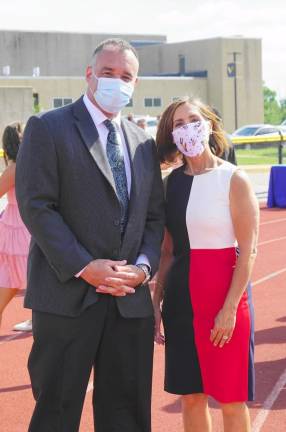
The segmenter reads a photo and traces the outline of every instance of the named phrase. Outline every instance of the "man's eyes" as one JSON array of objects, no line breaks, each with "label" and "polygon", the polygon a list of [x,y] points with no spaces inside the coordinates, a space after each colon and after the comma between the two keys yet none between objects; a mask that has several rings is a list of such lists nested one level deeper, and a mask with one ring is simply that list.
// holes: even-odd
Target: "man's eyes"
[{"label": "man's eyes", "polygon": [[128,76],[125,76],[121,77],[122,80],[126,82],[130,82],[132,79],[132,77]]}]

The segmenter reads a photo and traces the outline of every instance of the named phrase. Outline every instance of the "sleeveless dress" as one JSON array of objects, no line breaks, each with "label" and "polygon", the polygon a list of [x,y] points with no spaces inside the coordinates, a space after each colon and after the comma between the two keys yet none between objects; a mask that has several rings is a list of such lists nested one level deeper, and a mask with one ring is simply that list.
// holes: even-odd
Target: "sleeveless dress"
[{"label": "sleeveless dress", "polygon": [[165,390],[170,393],[182,395],[196,393],[204,393],[213,397],[218,401],[224,403],[253,400],[254,396],[254,368],[253,355],[254,345],[253,312],[250,286],[245,290],[238,307],[235,327],[231,341],[222,348],[214,347],[210,340],[210,332],[214,325],[214,319],[222,306],[230,286],[237,256],[237,246],[230,213],[229,198],[230,183],[233,172],[238,168],[228,162],[223,164],[204,174],[193,176],[186,175],[183,166],[173,171],[167,179],[166,196],[167,228],[172,238],[174,247],[174,260],[167,277],[162,312],[166,343],[165,352]]},{"label": "sleeveless dress", "polygon": [[5,288],[13,288],[26,289],[27,258],[30,240],[30,235],[22,221],[18,208],[15,193],[15,188],[13,187],[8,191],[7,195],[8,203],[0,218],[0,287]]}]

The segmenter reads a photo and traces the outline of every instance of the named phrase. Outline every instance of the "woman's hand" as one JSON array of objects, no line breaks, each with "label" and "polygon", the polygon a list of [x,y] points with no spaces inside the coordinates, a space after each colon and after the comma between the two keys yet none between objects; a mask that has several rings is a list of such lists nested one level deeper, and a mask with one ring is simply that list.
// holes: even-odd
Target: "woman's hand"
[{"label": "woman's hand", "polygon": [[161,331],[161,322],[162,320],[161,315],[161,311],[160,304],[154,304],[154,308],[155,326],[154,339],[156,343],[160,345],[164,345],[165,341],[165,338]]},{"label": "woman's hand", "polygon": [[215,346],[223,347],[225,343],[229,343],[231,339],[235,327],[236,319],[236,310],[228,308],[222,308],[217,315],[214,321],[214,326],[211,331],[210,340],[213,344]]}]

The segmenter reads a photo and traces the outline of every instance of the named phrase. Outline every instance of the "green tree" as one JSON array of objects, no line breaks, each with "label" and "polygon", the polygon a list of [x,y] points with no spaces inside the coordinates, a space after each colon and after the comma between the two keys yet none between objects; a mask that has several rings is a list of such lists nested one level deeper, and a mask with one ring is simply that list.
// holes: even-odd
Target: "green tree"
[{"label": "green tree", "polygon": [[282,99],[281,101],[280,99],[281,113],[281,119],[282,121],[286,120],[286,99]]},{"label": "green tree", "polygon": [[[280,124],[283,119],[283,111],[282,107],[278,101],[277,98],[277,93],[266,86],[264,84],[263,88],[264,102],[264,121],[265,123],[276,124]],[[286,111],[286,106],[285,109]]]}]

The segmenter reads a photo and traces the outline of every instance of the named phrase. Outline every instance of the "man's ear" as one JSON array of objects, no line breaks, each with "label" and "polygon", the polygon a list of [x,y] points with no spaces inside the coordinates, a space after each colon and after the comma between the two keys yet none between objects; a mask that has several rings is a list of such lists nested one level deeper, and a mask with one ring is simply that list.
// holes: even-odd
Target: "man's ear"
[{"label": "man's ear", "polygon": [[92,76],[92,68],[91,66],[87,66],[85,74],[86,80],[88,82],[89,82]]}]

